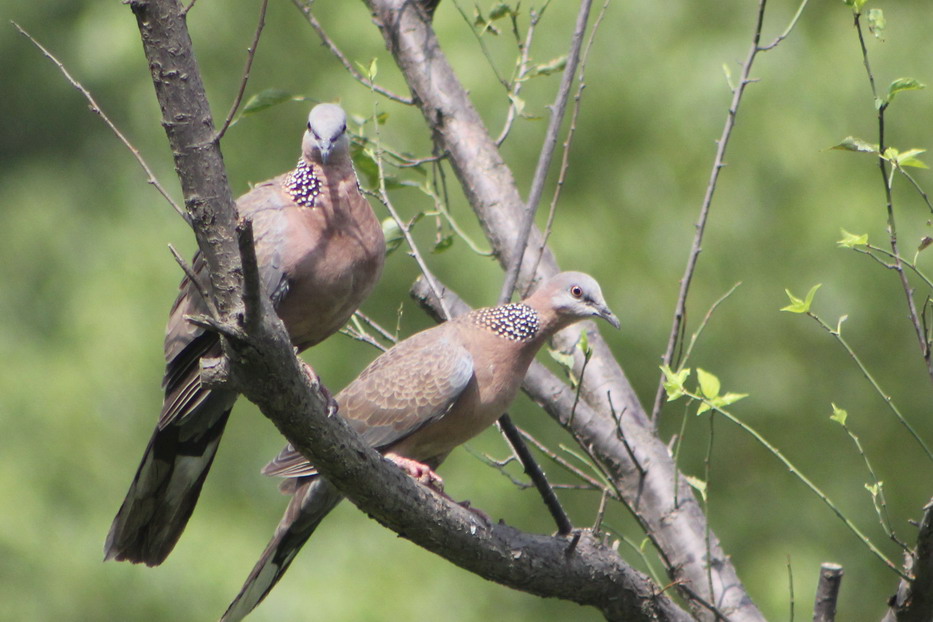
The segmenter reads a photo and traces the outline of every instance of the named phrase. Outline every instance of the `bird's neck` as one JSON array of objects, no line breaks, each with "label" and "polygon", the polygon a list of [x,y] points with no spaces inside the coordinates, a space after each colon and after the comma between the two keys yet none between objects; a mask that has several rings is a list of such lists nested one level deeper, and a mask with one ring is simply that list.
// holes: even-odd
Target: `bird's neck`
[{"label": "bird's neck", "polygon": [[540,337],[541,327],[539,315],[534,309],[522,303],[512,303],[503,305],[478,309],[471,312],[470,319],[473,323],[500,337],[517,342],[527,342],[536,340]]}]

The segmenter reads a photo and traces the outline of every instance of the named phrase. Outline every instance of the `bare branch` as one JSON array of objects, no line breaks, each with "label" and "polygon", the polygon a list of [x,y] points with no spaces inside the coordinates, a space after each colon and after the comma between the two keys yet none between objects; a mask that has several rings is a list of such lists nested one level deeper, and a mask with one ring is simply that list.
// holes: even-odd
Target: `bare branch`
[{"label": "bare branch", "polygon": [[[734,621],[763,619],[740,582],[732,564],[716,539],[712,538],[711,559],[706,560],[705,519],[688,484],[681,482],[676,491],[672,486],[676,468],[665,445],[660,440],[625,375],[594,327],[585,324],[559,333],[554,342],[571,348],[585,329],[595,353],[588,372],[592,384],[577,409],[572,432],[579,442],[608,473],[659,551],[682,594],[691,597],[682,584],[706,582],[705,563],[713,565],[718,607]],[[524,210],[511,173],[443,53],[427,19],[406,0],[367,0],[375,21],[407,81],[440,150],[444,151],[501,265],[511,265],[515,239]],[[541,365],[533,364],[523,388],[553,417],[565,425],[568,420],[574,392]],[[546,248],[536,273],[531,273],[531,254],[524,262],[519,281],[527,283],[536,276],[543,278],[560,271],[552,253]],[[699,601],[690,601],[694,612],[702,621],[715,618]],[[541,233],[534,227],[530,235],[530,248],[540,243]],[[620,438],[619,429],[638,459],[633,463]],[[623,413],[618,419],[610,401]],[[652,466],[641,471],[636,464]]]},{"label": "bare branch", "polygon": [[247,59],[239,87],[227,116],[220,130],[217,132],[215,140],[220,141],[230,126],[244,95],[250,74],[252,65],[258,45],[265,23],[265,17],[269,0],[261,0],[260,12],[254,37],[252,43],[248,49]]},{"label": "bare branch", "polygon": [[189,216],[172,198],[158,180],[136,147],[132,144],[103,111],[88,90],[70,74],[63,64],[46,48],[35,39],[16,22],[11,20],[12,25],[44,54],[61,72],[70,84],[82,94],[88,102],[91,111],[99,116],[116,136],[132,154],[147,175],[149,184],[153,186],[182,218],[190,225]]},{"label": "bare branch", "polygon": [[902,579],[887,615],[883,618],[883,622],[921,622],[933,619],[933,499],[923,509],[923,517],[919,525],[916,550],[906,555],[906,569],[913,580]]},{"label": "bare branch", "polygon": [[188,279],[195,288],[198,294],[205,303],[213,316],[217,315],[213,300],[204,287],[204,285],[192,266],[180,255],[173,245],[169,244],[168,246],[175,260],[182,269]]},{"label": "bare branch", "polygon": [[551,232],[557,205],[566,177],[570,161],[570,152],[577,126],[578,117],[581,106],[583,92],[586,86],[585,78],[586,64],[597,33],[605,15],[609,4],[609,0],[605,0],[596,19],[581,56],[577,90],[574,99],[570,123],[567,134],[562,146],[562,157],[558,177],[551,200],[547,220],[544,231],[544,239],[537,249],[537,254],[533,263],[533,272],[537,272],[539,262]]},{"label": "bare branch", "polygon": [[820,574],[815,598],[813,622],[834,622],[836,617],[837,602],[840,587],[844,572],[842,566],[834,563],[822,563],[820,570]]},{"label": "bare branch", "polygon": [[916,334],[922,357],[927,367],[928,374],[933,381],[933,352],[925,335],[914,297],[914,293],[904,268],[900,255],[892,189],[892,179],[888,172],[888,162],[884,155],[886,151],[885,134],[885,114],[889,101],[879,99],[860,20],[861,12],[855,12],[854,22],[870,87],[875,101],[880,102],[877,106],[878,144],[878,164],[884,191],[889,241],[896,271],[906,298],[909,317]]},{"label": "bare branch", "polygon": [[525,208],[525,212],[512,254],[513,262],[508,268],[499,298],[499,305],[509,301],[515,288],[537,209],[543,190],[565,112],[580,55],[592,0],[581,0],[579,12],[559,90],[551,109],[551,115]]},{"label": "bare branch", "polygon": [[[717,143],[717,148],[704,198],[701,204],[699,217],[695,227],[695,235],[681,283],[666,350],[662,358],[662,364],[671,366],[684,329],[688,293],[701,250],[703,238],[717,184],[720,171],[725,165],[725,153],[734,128],[738,111],[747,85],[753,82],[750,76],[752,66],[759,52],[763,50],[759,45],[767,0],[759,0],[755,27],[750,48],[741,69],[739,81],[732,89],[733,96],[726,117],[721,135]],[[656,422],[660,414],[664,394],[663,376],[659,381],[651,414],[651,419]]]},{"label": "bare branch", "polygon": [[[362,442],[341,417],[330,416],[334,406],[305,364],[296,357],[282,322],[269,310],[269,299],[262,297],[257,332],[249,334],[249,343],[230,342],[231,373],[236,386],[265,413],[300,452],[312,459],[318,470],[367,513],[432,551],[489,579],[542,596],[554,596],[598,607],[608,620],[689,620],[690,616],[657,591],[649,579],[625,565],[616,553],[587,534],[578,533],[570,550],[566,538],[525,534],[503,524],[491,525],[480,522],[475,514],[417,483]],[[213,133],[212,122],[182,13],[176,0],[131,0],[131,8],[136,15],[162,110],[166,128],[198,239],[210,268],[219,313],[223,319],[235,318],[242,306],[243,279],[253,280],[252,267],[241,265],[241,253],[249,263],[248,234],[237,238],[235,208],[226,183],[219,151],[209,138]],[[560,570],[541,574],[541,568]]]},{"label": "bare branch", "polygon": [[361,74],[329,36],[313,14],[310,1],[292,0],[294,5],[302,12],[309,24],[330,52],[334,55],[352,77],[368,88],[384,96],[393,101],[407,105],[413,105],[412,99],[397,94],[376,84]]}]

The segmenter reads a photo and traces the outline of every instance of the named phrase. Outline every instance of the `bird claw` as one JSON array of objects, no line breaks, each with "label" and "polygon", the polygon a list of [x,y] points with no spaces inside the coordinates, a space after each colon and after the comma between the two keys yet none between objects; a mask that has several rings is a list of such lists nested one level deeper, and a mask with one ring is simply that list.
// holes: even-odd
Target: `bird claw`
[{"label": "bird claw", "polygon": [[440,493],[443,493],[443,479],[438,475],[427,465],[409,458],[397,455],[398,454],[389,453],[384,456],[393,462],[413,478],[428,487]]}]

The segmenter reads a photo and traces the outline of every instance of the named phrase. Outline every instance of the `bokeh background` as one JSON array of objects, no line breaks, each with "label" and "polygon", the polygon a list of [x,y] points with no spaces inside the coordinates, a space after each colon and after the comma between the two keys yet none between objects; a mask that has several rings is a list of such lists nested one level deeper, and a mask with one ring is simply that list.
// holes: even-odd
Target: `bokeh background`
[{"label": "bokeh background", "polygon": [[[147,183],[134,160],[51,63],[7,23],[14,19],[61,58],[144,155],[164,185],[179,195],[134,17],[121,2],[0,2],[0,209],[3,231],[0,257],[0,620],[208,620],[222,613],[272,532],[286,501],[258,470],[283,443],[271,425],[246,401],[238,405],[196,513],[172,557],[157,569],[101,562],[103,540],[158,415],[164,322],[181,275],[165,246],[170,242],[189,256],[195,248],[192,233]],[[716,311],[690,362],[719,375],[725,389],[751,394],[734,408],[825,490],[897,562],[900,555],[878,526],[867,491],[864,463],[841,428],[829,420],[831,401],[844,408],[885,486],[893,525],[904,540],[914,540],[910,525],[933,492],[930,464],[839,346],[808,318],[779,312],[787,287],[799,295],[822,282],[814,309],[832,324],[845,313],[844,334],[912,424],[932,443],[931,391],[896,276],[865,257],[835,247],[842,228],[885,242],[885,214],[880,177],[871,156],[826,150],[849,134],[876,142],[876,116],[849,8],[838,2],[813,2],[784,44],[758,58],[723,170],[690,301],[690,332],[714,301],[739,281],[743,285]],[[757,3],[748,0],[711,3],[630,1],[610,3],[586,68],[586,87],[569,169],[551,240],[563,268],[589,271],[599,279],[624,329],[607,337],[643,400],[652,401],[671,313],[730,94],[723,66],[736,75],[749,47]],[[809,617],[820,561],[844,564],[840,620],[878,620],[898,578],[873,557],[811,493],[750,438],[720,419],[715,426],[709,501],[712,524],[757,603],[771,619],[786,619],[791,608],[789,569],[798,618]],[[326,522],[252,620],[597,620],[598,614],[573,604],[539,599],[479,579],[401,539],[345,504]],[[347,75],[288,1],[272,0],[246,96],[273,87],[316,100],[338,100],[356,117],[388,113],[379,138],[396,150],[429,156],[430,141],[419,112],[377,98]],[[435,18],[441,42],[487,123],[498,134],[509,102],[491,67],[509,76],[516,52],[508,21],[496,22],[502,34],[484,36],[490,63],[470,30],[474,4],[443,0]],[[259,3],[199,1],[188,20],[216,117],[224,117],[236,92]],[[309,102],[285,104],[245,118],[228,132],[222,148],[235,194],[294,165]],[[886,12],[885,42],[867,36],[872,66],[881,89],[901,75],[933,83],[933,49],[927,0],[870,3]],[[535,492],[521,489],[462,449],[441,470],[451,494],[525,529],[547,533],[553,528]],[[315,5],[321,20],[350,59],[365,65],[378,58],[379,83],[407,92],[362,2],[321,0]],[[476,306],[494,301],[502,280],[497,265],[458,240],[444,253],[431,254],[435,221],[427,217],[415,229],[434,271]],[[502,150],[524,192],[531,177],[558,76],[530,80],[522,93],[531,119],[518,121]],[[404,336],[430,323],[405,294],[418,269],[405,252],[395,252],[365,312]],[[933,145],[933,90],[898,95],[886,118],[889,143],[902,149]],[[332,388],[342,387],[376,354],[372,348],[339,335],[305,355]],[[552,2],[541,23],[531,56],[542,64],[565,52],[577,3]],[[930,227],[928,207],[898,179],[895,196],[900,237],[910,256]],[[689,416],[681,458],[685,472],[702,477],[710,423]],[[556,448],[569,439],[523,396],[512,413],[520,424]],[[593,492],[562,493],[576,524],[591,525],[599,499]],[[764,41],[782,32],[798,5],[788,0],[769,2]],[[401,188],[391,198],[407,218],[433,207],[418,189]],[[450,193],[453,217],[485,247],[471,213],[454,184]],[[623,508],[611,508],[606,522],[637,546],[643,539]],[[470,444],[473,451],[506,457],[505,444],[492,429]],[[685,413],[679,404],[664,409],[663,437],[678,433]],[[532,4],[524,1],[518,23],[524,33]],[[931,190],[930,172],[917,170],[917,180]],[[623,544],[625,557],[640,565],[639,555]],[[550,466],[556,480],[573,481]]]}]

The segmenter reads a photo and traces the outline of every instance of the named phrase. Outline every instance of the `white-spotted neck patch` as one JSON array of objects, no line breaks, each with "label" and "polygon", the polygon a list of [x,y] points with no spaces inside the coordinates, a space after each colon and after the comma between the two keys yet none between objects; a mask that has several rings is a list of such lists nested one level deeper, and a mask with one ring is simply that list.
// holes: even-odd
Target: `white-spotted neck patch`
[{"label": "white-spotted neck patch", "polygon": [[314,164],[308,162],[302,157],[294,170],[289,173],[285,181],[285,189],[292,198],[294,202],[303,207],[314,208],[317,204],[317,199],[321,192],[322,181]]},{"label": "white-spotted neck patch", "polygon": [[526,341],[536,337],[539,327],[539,318],[537,312],[527,305],[520,303],[510,303],[501,306],[479,309],[471,313],[473,322],[501,336],[514,341]]}]

